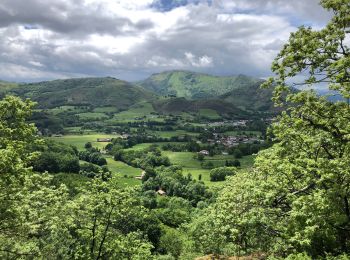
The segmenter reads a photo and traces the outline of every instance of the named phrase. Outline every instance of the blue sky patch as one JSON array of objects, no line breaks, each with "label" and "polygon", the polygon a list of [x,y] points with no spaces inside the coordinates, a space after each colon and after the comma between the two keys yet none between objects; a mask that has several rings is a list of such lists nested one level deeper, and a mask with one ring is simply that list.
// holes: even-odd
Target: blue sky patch
[{"label": "blue sky patch", "polygon": [[200,3],[201,2],[205,2],[209,4],[207,5],[211,5],[212,4],[212,0],[203,1],[199,0],[155,0],[151,5],[151,7],[164,12],[170,11],[174,9],[179,7],[184,6],[191,4],[195,4],[196,5]]}]

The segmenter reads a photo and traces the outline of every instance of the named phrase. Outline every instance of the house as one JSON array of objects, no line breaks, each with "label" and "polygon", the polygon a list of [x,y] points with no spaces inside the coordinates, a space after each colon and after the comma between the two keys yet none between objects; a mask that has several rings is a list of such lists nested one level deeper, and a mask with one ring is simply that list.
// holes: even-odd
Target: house
[{"label": "house", "polygon": [[202,150],[198,153],[206,156],[210,155],[209,154],[209,151],[205,150]]},{"label": "house", "polygon": [[111,142],[111,138],[97,138],[97,142]]},{"label": "house", "polygon": [[161,189],[160,188],[157,192],[158,195],[162,196],[166,196],[166,192]]}]

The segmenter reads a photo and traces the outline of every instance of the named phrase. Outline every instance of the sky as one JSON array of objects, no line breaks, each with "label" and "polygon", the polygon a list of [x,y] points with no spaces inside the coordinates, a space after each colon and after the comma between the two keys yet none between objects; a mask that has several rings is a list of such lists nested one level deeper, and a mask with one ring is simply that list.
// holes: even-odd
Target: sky
[{"label": "sky", "polygon": [[291,33],[303,25],[311,26],[316,29],[321,28],[328,22],[332,15],[320,7],[317,0],[49,0],[0,0],[0,80],[26,82],[77,77],[108,76],[130,81],[135,81],[143,79],[154,73],[170,70],[187,70],[218,75],[232,75],[243,74],[261,78],[265,78],[271,75],[270,64]]}]

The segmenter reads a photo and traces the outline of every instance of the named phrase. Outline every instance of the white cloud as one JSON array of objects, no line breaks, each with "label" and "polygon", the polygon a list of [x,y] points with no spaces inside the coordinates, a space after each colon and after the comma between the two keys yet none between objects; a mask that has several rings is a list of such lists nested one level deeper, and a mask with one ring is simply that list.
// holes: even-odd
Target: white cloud
[{"label": "white cloud", "polygon": [[0,5],[0,78],[17,81],[86,75],[95,76],[113,76],[130,80],[143,78],[154,72],[172,69],[185,69],[218,74],[236,74],[241,73],[261,77],[268,76],[271,62],[291,32],[304,22],[312,23],[319,28],[330,16],[318,7],[316,0],[305,1],[301,0],[290,1],[280,0],[215,0],[211,6],[204,1],[175,8],[165,13],[150,7],[154,0],[56,0],[49,1],[35,0],[1,0]]},{"label": "white cloud", "polygon": [[187,60],[190,64],[191,66],[196,67],[209,67],[213,65],[213,58],[206,55],[199,57],[197,57],[190,52],[185,52],[185,56]]}]

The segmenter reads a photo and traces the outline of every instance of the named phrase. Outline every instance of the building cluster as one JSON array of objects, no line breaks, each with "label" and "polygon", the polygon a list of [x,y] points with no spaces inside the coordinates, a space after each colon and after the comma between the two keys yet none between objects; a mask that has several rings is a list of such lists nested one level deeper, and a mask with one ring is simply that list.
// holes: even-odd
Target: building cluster
[{"label": "building cluster", "polygon": [[214,139],[207,139],[208,143],[213,144],[221,144],[227,147],[231,147],[239,145],[241,143],[248,143],[259,142],[263,142],[263,140],[261,140],[257,137],[252,137],[244,135],[232,136],[226,136],[215,133],[213,135]]},{"label": "building cluster", "polygon": [[248,121],[249,120],[235,120],[231,121],[224,121],[214,122],[208,123],[208,126],[211,127],[215,127],[227,125],[236,126],[240,127],[238,126],[245,127],[247,125]]}]

